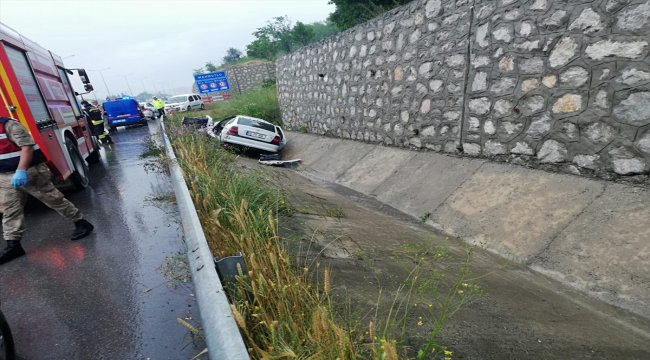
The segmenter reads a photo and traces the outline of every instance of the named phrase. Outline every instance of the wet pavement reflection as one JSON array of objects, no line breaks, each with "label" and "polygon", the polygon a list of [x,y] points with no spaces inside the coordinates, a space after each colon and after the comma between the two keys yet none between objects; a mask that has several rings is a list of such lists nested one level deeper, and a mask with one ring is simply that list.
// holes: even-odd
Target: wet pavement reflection
[{"label": "wet pavement reflection", "polygon": [[94,234],[75,242],[69,240],[73,225],[38,202],[30,203],[26,219],[27,230],[22,241],[27,255],[0,267],[0,295],[1,307],[13,331],[19,359],[190,359],[206,347],[178,322],[178,317],[195,326],[201,324],[191,282],[170,284],[168,280],[184,275],[182,267],[185,252],[177,209],[169,200],[173,191],[166,175],[144,171],[147,159],[140,157],[146,149],[145,139],[158,125],[150,121],[149,126],[119,130],[114,137],[115,145],[102,150],[102,163],[91,166],[91,187],[79,192],[65,192],[67,196],[95,226]]}]

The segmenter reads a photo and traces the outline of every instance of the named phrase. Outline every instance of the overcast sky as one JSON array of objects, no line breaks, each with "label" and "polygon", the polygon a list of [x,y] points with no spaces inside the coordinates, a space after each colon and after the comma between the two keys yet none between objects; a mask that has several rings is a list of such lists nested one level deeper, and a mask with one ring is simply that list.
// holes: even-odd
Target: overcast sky
[{"label": "overcast sky", "polygon": [[[0,0],[0,21],[49,50],[64,58],[64,64],[69,68],[102,69],[111,68],[101,72],[111,93],[122,92],[129,93],[128,84],[136,95],[145,89],[152,93],[153,89],[178,91],[180,87],[189,90],[193,81],[192,70],[201,67],[208,61],[219,63],[228,48],[234,47],[245,53],[245,45],[253,40],[252,32],[274,17],[286,15],[294,22],[301,21],[306,23],[325,20],[334,7],[325,0],[208,0],[191,1],[171,0],[68,0]],[[106,96],[106,87],[98,71],[88,71],[98,97]]]}]

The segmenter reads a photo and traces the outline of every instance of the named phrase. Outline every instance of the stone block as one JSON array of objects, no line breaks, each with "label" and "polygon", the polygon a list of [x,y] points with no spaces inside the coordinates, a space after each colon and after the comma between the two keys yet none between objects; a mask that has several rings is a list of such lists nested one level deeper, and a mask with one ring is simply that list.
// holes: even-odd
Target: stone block
[{"label": "stone block", "polygon": [[647,167],[646,163],[643,159],[639,158],[634,158],[632,159],[617,159],[613,160],[613,164],[614,172],[621,175],[626,175],[641,174],[645,172]]},{"label": "stone block", "polygon": [[582,110],[583,106],[582,105],[582,96],[575,94],[567,94],[557,99],[552,108],[554,113],[567,113],[576,112]]},{"label": "stone block", "polygon": [[623,57],[632,59],[641,57],[640,56],[644,53],[645,49],[648,45],[647,41],[623,41],[601,40],[586,47],[585,51],[585,55],[590,58],[596,60],[600,60],[607,57]]},{"label": "stone block", "polygon": [[606,144],[610,142],[616,134],[616,130],[610,126],[606,124],[601,122],[597,122],[588,126],[585,130],[585,134],[588,139],[592,142],[598,144]]},{"label": "stone block", "polygon": [[551,129],[553,124],[551,116],[547,113],[534,118],[529,127],[526,133],[529,137],[533,139],[538,140],[542,139]]},{"label": "stone block", "polygon": [[585,8],[580,14],[569,26],[568,30],[578,30],[583,33],[588,33],[597,32],[603,29],[604,25],[600,15],[597,12],[590,8]]},{"label": "stone block", "polygon": [[503,77],[494,81],[490,88],[490,92],[497,96],[508,95],[506,94],[511,94],[514,89],[516,85],[516,78]]},{"label": "stone block", "polygon": [[539,87],[539,80],[535,78],[531,79],[529,79],[522,81],[521,88],[521,92],[525,93],[529,92]]},{"label": "stone block", "polygon": [[471,99],[468,104],[468,107],[471,113],[479,115],[483,115],[487,114],[490,110],[490,106],[491,104],[488,97],[482,97],[480,98]]},{"label": "stone block", "polygon": [[617,17],[616,28],[627,31],[632,31],[639,30],[643,28],[647,28],[650,24],[650,1],[646,1],[646,2],[637,6],[632,6],[620,12],[620,13]]},{"label": "stone block", "polygon": [[493,114],[497,117],[501,117],[506,116],[511,114],[514,106],[513,103],[508,100],[502,99],[495,101],[495,103],[493,109]]},{"label": "stone block", "polygon": [[529,116],[540,112],[545,109],[545,98],[540,95],[533,95],[521,100],[520,103],[520,110],[524,116]]},{"label": "stone block", "polygon": [[567,150],[565,146],[557,141],[553,140],[546,140],[538,152],[537,157],[541,163],[556,163],[565,161],[567,157]]},{"label": "stone block", "polygon": [[507,56],[502,57],[498,65],[500,71],[505,72],[510,72],[514,70],[514,57],[511,55],[505,55]]},{"label": "stone block", "polygon": [[573,159],[573,163],[583,168],[586,168],[594,170],[596,169],[595,161],[596,161],[601,157],[598,155],[576,155]]},{"label": "stone block", "polygon": [[637,92],[631,94],[614,107],[613,114],[618,121],[627,124],[637,126],[642,126],[650,124],[650,92]]},{"label": "stone block", "polygon": [[519,65],[519,69],[522,74],[541,74],[544,70],[544,60],[540,57],[535,57],[531,58],[522,60]]},{"label": "stone block", "polygon": [[487,90],[487,73],[485,72],[477,72],[474,77],[474,79],[472,83],[471,90],[473,92],[478,92]]},{"label": "stone block", "polygon": [[505,144],[496,141],[490,140],[489,140],[484,144],[483,153],[484,154],[489,156],[492,155],[498,155],[505,154],[507,153],[507,149]]},{"label": "stone block", "polygon": [[640,84],[645,83],[650,81],[650,72],[637,69],[638,68],[630,67],[622,71],[621,75],[616,80],[616,82],[624,84],[630,86],[634,86]]},{"label": "stone block", "polygon": [[560,67],[566,64],[576,56],[576,50],[578,49],[578,45],[574,39],[570,37],[563,37],[555,46],[551,52],[549,58],[549,63],[551,67],[556,68]]},{"label": "stone block", "polygon": [[546,75],[548,76],[544,76],[542,82],[547,88],[554,88],[557,82],[557,77],[554,75]]},{"label": "stone block", "polygon": [[511,42],[513,35],[513,31],[512,26],[510,26],[502,25],[494,30],[493,32],[493,36],[496,41],[499,41],[507,43]]},{"label": "stone block", "polygon": [[560,75],[560,81],[561,85],[568,87],[575,88],[579,87],[587,83],[590,77],[589,72],[582,67],[578,66],[573,66],[564,71]]},{"label": "stone block", "polygon": [[523,142],[516,142],[516,145],[509,151],[514,154],[529,155],[533,155],[534,151],[527,143]]},{"label": "stone block", "polygon": [[641,151],[649,155],[650,155],[650,132],[647,132],[637,140],[635,144]]}]

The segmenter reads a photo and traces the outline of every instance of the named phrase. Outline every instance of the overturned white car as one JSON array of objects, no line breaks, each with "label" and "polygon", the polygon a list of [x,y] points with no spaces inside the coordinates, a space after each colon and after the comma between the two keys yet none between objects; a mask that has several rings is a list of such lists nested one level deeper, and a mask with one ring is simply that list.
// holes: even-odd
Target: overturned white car
[{"label": "overturned white car", "polygon": [[232,145],[256,149],[268,152],[276,153],[281,151],[285,147],[287,140],[285,135],[281,127],[264,120],[248,116],[240,115],[236,115],[214,123],[210,120],[207,125],[207,131],[210,136],[220,139],[226,145]]}]

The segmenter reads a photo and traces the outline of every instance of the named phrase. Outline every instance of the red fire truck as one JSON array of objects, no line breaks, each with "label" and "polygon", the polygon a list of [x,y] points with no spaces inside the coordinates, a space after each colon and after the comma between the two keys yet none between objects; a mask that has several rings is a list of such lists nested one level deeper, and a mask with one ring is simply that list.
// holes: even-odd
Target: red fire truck
[{"label": "red fire truck", "polygon": [[87,91],[92,91],[91,86],[84,69],[66,69],[60,57],[47,50],[0,22],[0,116],[10,117],[19,120],[29,131],[47,159],[47,163],[58,181],[63,182],[70,181],[78,188],[84,189],[89,183],[88,164],[99,161],[98,145],[91,135],[89,126],[82,113],[68,75],[74,75],[73,70],[78,72]]}]

